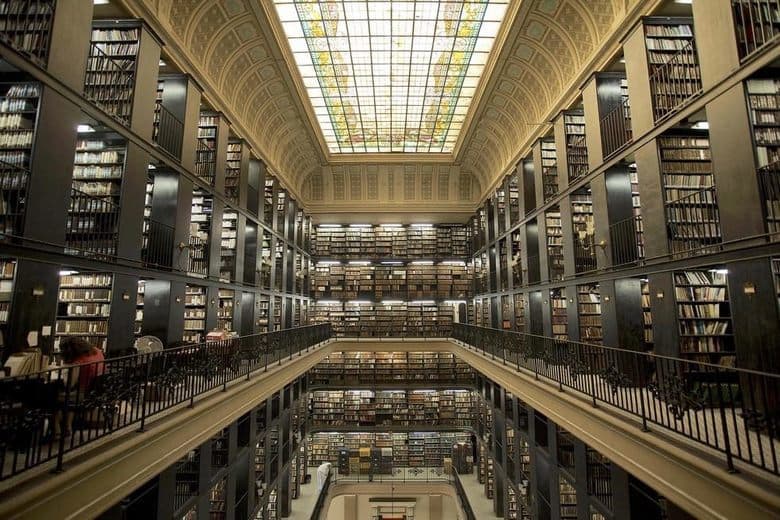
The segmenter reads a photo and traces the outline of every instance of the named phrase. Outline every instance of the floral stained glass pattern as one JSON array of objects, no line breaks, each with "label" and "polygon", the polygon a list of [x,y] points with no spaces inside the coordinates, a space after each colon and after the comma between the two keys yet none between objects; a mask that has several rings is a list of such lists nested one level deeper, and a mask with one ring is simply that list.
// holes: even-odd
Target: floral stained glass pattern
[{"label": "floral stained glass pattern", "polygon": [[324,138],[331,153],[409,152],[447,153],[452,151],[507,8],[508,0],[406,1],[347,1],[273,0]]}]

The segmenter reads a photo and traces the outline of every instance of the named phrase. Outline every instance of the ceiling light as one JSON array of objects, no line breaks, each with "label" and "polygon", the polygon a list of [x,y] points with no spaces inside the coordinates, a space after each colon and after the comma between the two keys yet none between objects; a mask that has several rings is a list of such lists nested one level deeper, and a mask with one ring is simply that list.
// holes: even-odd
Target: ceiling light
[{"label": "ceiling light", "polygon": [[684,4],[688,5],[692,4],[692,0],[675,0],[675,3],[680,4]]},{"label": "ceiling light", "polygon": [[708,121],[699,121],[692,125],[693,130],[694,129],[705,130],[709,130],[709,125]]},{"label": "ceiling light", "polygon": [[350,224],[349,227],[352,228],[370,228],[373,227],[369,224]]},{"label": "ceiling light", "polygon": [[336,224],[322,224],[318,226],[318,228],[333,229],[338,229],[342,228],[342,225]]},{"label": "ceiling light", "polygon": [[93,0],[93,5],[103,5],[111,3],[108,1],[110,0]]},{"label": "ceiling light", "polygon": [[167,64],[163,59],[160,59],[158,63],[158,64],[160,67],[164,67],[168,65]]},{"label": "ceiling light", "polygon": [[433,224],[411,224],[411,227],[414,228],[433,228]]},{"label": "ceiling light", "polygon": [[77,126],[77,132],[82,133],[94,132],[95,131],[93,127],[89,125],[84,124],[80,124],[78,125]]},{"label": "ceiling light", "polygon": [[59,276],[66,276],[73,275],[78,273],[78,271],[72,270],[60,270],[59,272]]},{"label": "ceiling light", "polygon": [[369,265],[372,263],[369,261],[349,261],[348,264],[351,265],[355,265],[364,266]]},{"label": "ceiling light", "polygon": [[399,228],[404,227],[400,224],[381,224],[381,227],[386,228]]}]

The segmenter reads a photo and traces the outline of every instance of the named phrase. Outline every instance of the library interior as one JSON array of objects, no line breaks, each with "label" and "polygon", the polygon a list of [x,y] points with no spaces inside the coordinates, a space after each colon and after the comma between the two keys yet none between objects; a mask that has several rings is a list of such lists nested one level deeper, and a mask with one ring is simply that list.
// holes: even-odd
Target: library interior
[{"label": "library interior", "polygon": [[191,520],[659,520],[780,518],[780,0],[0,0],[0,519]]}]

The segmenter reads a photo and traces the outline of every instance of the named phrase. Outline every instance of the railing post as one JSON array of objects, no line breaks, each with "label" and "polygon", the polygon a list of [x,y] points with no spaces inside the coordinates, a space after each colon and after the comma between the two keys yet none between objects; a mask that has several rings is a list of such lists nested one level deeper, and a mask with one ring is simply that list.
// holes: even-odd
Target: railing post
[{"label": "railing post", "polygon": [[147,408],[147,397],[149,392],[149,388],[151,376],[152,357],[155,355],[153,354],[146,355],[147,360],[146,365],[146,374],[143,383],[142,399],[141,404],[142,408],[141,423],[138,432],[145,432],[145,424]]},{"label": "railing post", "polygon": [[717,404],[719,409],[722,427],[724,443],[724,449],[726,456],[727,467],[729,473],[738,473],[734,466],[733,457],[731,450],[731,444],[726,415],[720,369],[716,368],[715,371],[716,376],[715,378],[718,398],[718,402]]},{"label": "railing post", "polygon": [[[56,465],[52,473],[61,473],[64,471],[63,462],[65,447],[65,440],[67,428],[67,420],[70,406],[72,374],[73,370],[73,367],[68,367],[65,371],[66,375],[67,373],[65,394],[60,422],[58,445],[58,451],[56,461]],[[63,375],[62,371],[60,371],[60,377]]]}]

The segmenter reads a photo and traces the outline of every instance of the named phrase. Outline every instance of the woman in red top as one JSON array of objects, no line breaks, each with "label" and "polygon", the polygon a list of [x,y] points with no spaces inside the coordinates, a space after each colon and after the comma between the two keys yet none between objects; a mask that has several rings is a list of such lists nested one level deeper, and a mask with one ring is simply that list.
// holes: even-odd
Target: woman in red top
[{"label": "woman in red top", "polygon": [[[62,340],[60,344],[60,350],[62,358],[66,367],[70,366],[66,383],[69,389],[63,393],[62,400],[67,394],[69,402],[75,402],[83,400],[85,393],[89,391],[95,379],[105,372],[104,356],[102,350],[96,348],[80,337],[69,337]],[[57,412],[54,422],[54,439],[60,438],[62,431],[62,413]],[[66,436],[71,434],[72,425],[74,417],[73,412],[67,412],[65,419],[64,431]]]}]

